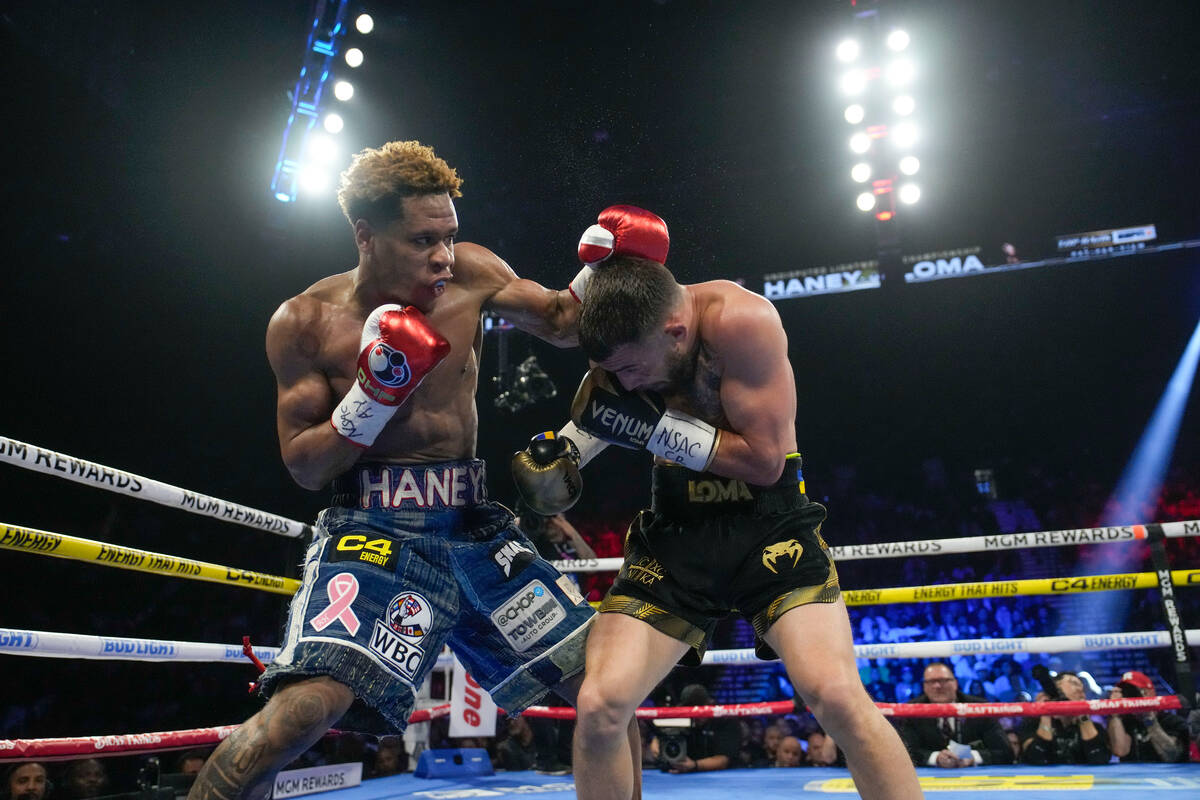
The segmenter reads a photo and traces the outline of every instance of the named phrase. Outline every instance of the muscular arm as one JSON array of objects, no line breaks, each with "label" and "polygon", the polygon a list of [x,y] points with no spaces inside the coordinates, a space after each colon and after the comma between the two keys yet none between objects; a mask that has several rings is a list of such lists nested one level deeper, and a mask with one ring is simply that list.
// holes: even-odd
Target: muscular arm
[{"label": "muscular arm", "polygon": [[306,489],[319,490],[357,461],[363,450],[337,434],[328,420],[336,401],[326,376],[314,365],[319,346],[314,328],[319,314],[319,301],[302,295],[285,302],[274,314],[268,326],[266,344],[268,358],[277,380],[277,425],[282,459],[295,481]]},{"label": "muscular arm", "polygon": [[487,294],[483,308],[499,315],[520,329],[559,347],[572,347],[577,345],[577,330],[579,305],[566,289],[554,291],[531,280],[519,278],[507,263],[486,248],[465,243],[456,246],[456,263],[464,275],[469,275],[471,282]]},{"label": "muscular arm", "polygon": [[741,298],[721,311],[721,319],[711,335],[724,365],[720,393],[721,406],[732,430],[722,430],[717,452],[710,466],[712,472],[758,485],[770,485],[780,478],[787,453],[795,451],[796,386],[787,353],[787,339],[776,310],[765,298]]}]

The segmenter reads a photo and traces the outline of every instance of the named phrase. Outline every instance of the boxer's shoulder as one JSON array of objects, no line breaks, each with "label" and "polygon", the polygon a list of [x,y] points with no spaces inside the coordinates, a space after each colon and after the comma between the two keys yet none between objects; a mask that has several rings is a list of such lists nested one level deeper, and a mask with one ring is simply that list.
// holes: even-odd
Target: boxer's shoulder
[{"label": "boxer's shoulder", "polygon": [[718,355],[750,349],[758,342],[783,333],[782,324],[775,306],[763,296],[750,291],[733,281],[719,280],[689,285],[699,304],[698,335],[713,354]]},{"label": "boxer's shoulder", "polygon": [[350,273],[343,273],[322,279],[299,294],[285,301],[276,309],[268,325],[267,338],[268,354],[272,357],[296,357],[312,360],[316,359],[335,329],[344,328],[355,334],[363,321],[356,316],[357,311],[347,302],[353,288]]},{"label": "boxer's shoulder", "polygon": [[502,259],[488,248],[469,242],[455,243],[454,283],[470,291],[477,291],[489,296],[502,288],[517,277],[511,267]]}]

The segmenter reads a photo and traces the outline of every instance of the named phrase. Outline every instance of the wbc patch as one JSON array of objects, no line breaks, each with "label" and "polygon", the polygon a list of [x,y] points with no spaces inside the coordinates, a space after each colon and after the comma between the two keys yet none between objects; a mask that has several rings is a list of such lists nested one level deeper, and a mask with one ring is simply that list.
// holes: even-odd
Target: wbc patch
[{"label": "wbc patch", "polygon": [[534,580],[526,585],[491,614],[491,619],[496,628],[501,632],[514,651],[519,653],[529,649],[568,616],[565,609],[540,580]]},{"label": "wbc patch", "polygon": [[421,595],[414,592],[408,592],[396,596],[390,601],[385,612],[385,619],[376,619],[369,644],[370,650],[378,655],[391,670],[410,681],[415,681],[426,652],[419,644],[432,628],[432,613],[428,601]]},{"label": "wbc patch", "polygon": [[507,541],[492,554],[493,559],[506,579],[514,577],[535,561],[536,555],[532,550],[516,541]]}]

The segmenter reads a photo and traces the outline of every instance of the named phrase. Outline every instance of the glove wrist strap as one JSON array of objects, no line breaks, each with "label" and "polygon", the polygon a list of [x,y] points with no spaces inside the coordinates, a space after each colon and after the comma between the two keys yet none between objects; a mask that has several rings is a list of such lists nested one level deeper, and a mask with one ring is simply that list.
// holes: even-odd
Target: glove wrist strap
[{"label": "glove wrist strap", "polygon": [[608,447],[608,443],[597,437],[581,429],[572,421],[568,421],[564,427],[556,434],[559,438],[567,438],[575,444],[579,454],[579,468],[583,467],[598,454]]},{"label": "glove wrist strap", "polygon": [[582,303],[586,292],[586,288],[592,277],[594,270],[591,266],[584,266],[571,281],[568,289],[572,296],[577,302]]},{"label": "glove wrist strap", "polygon": [[646,449],[658,456],[675,462],[694,471],[703,472],[708,469],[715,455],[719,439],[719,431],[713,426],[699,419],[675,410],[668,410],[659,421],[646,445]]},{"label": "glove wrist strap", "polygon": [[364,448],[371,446],[382,430],[397,410],[398,406],[381,404],[369,396],[356,379],[345,396],[333,410],[330,420],[335,431],[352,443]]}]

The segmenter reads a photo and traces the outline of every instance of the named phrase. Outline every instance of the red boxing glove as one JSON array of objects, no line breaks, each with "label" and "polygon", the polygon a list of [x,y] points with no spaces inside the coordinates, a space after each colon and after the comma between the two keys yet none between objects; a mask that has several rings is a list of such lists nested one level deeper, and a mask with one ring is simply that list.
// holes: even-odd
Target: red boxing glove
[{"label": "red boxing glove", "polygon": [[450,352],[450,343],[429,324],[425,317],[417,308],[386,304],[375,309],[365,321],[360,342],[362,348],[358,357],[356,380],[331,415],[331,423],[336,431],[351,442],[363,447],[370,446],[398,408],[425,378]]},{"label": "red boxing glove", "polygon": [[598,218],[598,223],[589,227],[582,236],[578,248],[578,253],[585,266],[570,284],[571,295],[581,303],[595,267],[612,256],[628,255],[652,260],[664,265],[669,247],[669,235],[665,221],[653,213],[631,205],[614,205],[602,211]]}]

